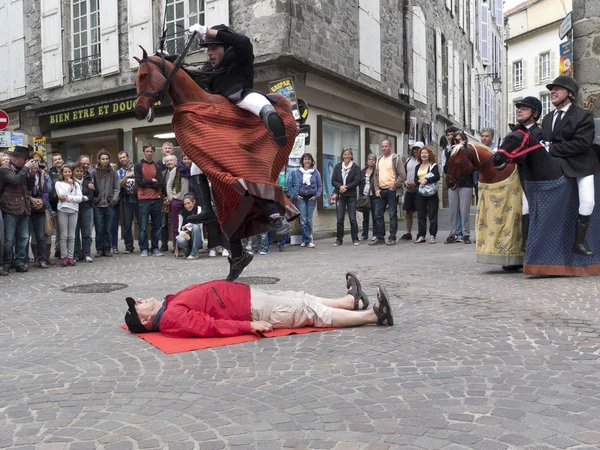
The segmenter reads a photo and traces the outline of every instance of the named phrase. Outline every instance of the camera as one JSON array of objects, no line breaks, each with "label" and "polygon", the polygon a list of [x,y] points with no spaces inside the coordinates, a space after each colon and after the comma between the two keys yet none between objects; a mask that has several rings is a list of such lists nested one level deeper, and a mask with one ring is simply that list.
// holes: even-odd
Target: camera
[{"label": "camera", "polygon": [[45,170],[47,166],[46,165],[46,164],[42,162],[38,162],[38,166],[41,170]]}]

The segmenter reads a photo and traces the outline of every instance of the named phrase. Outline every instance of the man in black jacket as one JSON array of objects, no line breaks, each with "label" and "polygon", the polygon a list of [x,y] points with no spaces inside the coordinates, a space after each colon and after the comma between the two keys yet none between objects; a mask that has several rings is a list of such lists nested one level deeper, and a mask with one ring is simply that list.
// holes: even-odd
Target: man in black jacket
[{"label": "man in black jacket", "polygon": [[559,76],[551,83],[547,85],[547,89],[551,91],[551,100],[556,109],[545,116],[542,123],[542,136],[550,155],[558,158],[565,176],[576,178],[579,196],[579,208],[576,226],[576,233],[573,251],[578,254],[586,256],[594,256],[593,252],[585,247],[584,243],[595,201],[594,173],[598,171],[598,158],[591,148],[595,132],[594,121],[591,113],[573,104],[580,87],[574,78],[566,76]]},{"label": "man in black jacket", "polygon": [[248,37],[237,33],[225,25],[217,25],[210,28],[199,24],[195,24],[189,28],[191,32],[196,32],[196,36],[203,41],[202,45],[206,46],[209,60],[202,70],[211,77],[208,88],[211,93],[223,95],[241,108],[251,112],[262,119],[263,123],[279,146],[284,147],[287,142],[285,127],[283,121],[270,102],[262,93],[252,90],[254,79],[253,63],[254,59],[253,46]]}]

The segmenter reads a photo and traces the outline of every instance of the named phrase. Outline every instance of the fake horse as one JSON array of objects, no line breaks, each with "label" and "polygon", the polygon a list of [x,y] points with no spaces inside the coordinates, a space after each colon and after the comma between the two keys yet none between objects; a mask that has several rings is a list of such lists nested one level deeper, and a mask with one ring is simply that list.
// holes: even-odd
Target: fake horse
[{"label": "fake horse", "polygon": [[479,182],[476,225],[476,259],[478,263],[508,266],[522,265],[524,256],[523,249],[523,237],[521,225],[522,215],[522,190],[516,167],[513,163],[508,164],[500,171],[495,168],[492,163],[494,154],[487,146],[477,143],[467,143],[467,145],[458,145],[453,148],[447,166],[447,182],[449,189],[457,186],[459,177],[472,175],[475,170],[479,172]]},{"label": "fake horse", "polygon": [[[551,156],[539,142],[527,131],[519,129],[506,136],[501,147],[494,155],[494,166],[502,170],[509,162],[515,162],[523,166],[525,177],[525,186],[529,207],[530,222],[523,270],[525,274],[575,276],[600,275],[600,212],[595,208],[586,239],[586,246],[595,252],[595,256],[584,256],[574,253],[572,249],[575,236],[576,222],[579,200],[576,179],[565,177],[559,160]],[[600,177],[595,177],[595,197],[600,199]]]},{"label": "fake horse", "polygon": [[277,183],[279,174],[286,164],[295,140],[297,128],[289,102],[279,94],[268,95],[286,127],[287,144],[283,147],[278,146],[257,116],[236,106],[222,96],[209,94],[196,84],[184,70],[180,70],[182,58],[174,64],[159,55],[151,56],[143,49],[143,59],[135,58],[139,64],[136,80],[137,95],[135,113],[138,119],[145,119],[151,122],[154,118],[153,104],[167,94],[175,110],[172,121],[172,127],[183,152],[200,168],[210,181],[219,223],[226,237],[231,241],[269,231],[272,227],[260,203],[264,201],[274,201],[279,213],[289,221],[299,217],[299,212],[284,195],[282,187]]}]

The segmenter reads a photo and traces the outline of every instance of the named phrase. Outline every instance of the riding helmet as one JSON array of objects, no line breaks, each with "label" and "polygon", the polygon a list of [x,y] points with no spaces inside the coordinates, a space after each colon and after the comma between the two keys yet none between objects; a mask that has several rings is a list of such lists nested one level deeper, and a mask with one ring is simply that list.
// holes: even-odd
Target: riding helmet
[{"label": "riding helmet", "polygon": [[[203,46],[207,46],[213,44],[224,45],[222,46],[228,47],[225,43],[216,38],[214,38],[206,37],[199,45]],[[211,27],[211,29],[221,31],[221,30],[228,31],[231,29],[225,25],[221,24],[222,25],[216,25]]]},{"label": "riding helmet", "polygon": [[528,96],[514,103],[517,108],[521,106],[525,106],[531,108],[533,111],[538,113],[537,117],[539,118],[542,113],[542,105],[539,99],[535,98],[537,97]]},{"label": "riding helmet", "polygon": [[572,93],[573,97],[577,97],[578,92],[579,88],[578,82],[573,78],[569,76],[563,75],[557,77],[554,81],[546,86],[548,90],[552,90],[554,86],[562,87],[566,89]]}]

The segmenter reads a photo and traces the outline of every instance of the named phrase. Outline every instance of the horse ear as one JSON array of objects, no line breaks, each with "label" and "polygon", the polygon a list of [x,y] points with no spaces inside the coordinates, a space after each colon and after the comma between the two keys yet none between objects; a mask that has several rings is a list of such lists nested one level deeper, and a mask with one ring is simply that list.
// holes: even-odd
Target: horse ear
[{"label": "horse ear", "polygon": [[143,59],[147,59],[148,57],[147,51],[140,45],[141,50],[142,48],[143,54]]}]

